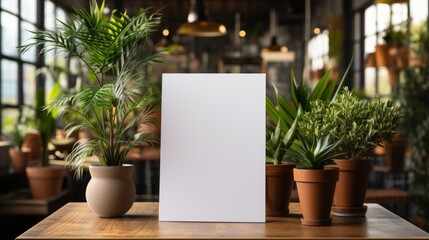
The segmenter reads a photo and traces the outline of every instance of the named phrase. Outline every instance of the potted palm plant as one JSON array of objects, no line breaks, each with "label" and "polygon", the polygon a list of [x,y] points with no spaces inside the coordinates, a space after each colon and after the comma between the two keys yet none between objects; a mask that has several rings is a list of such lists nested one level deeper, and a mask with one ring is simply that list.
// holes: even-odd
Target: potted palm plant
[{"label": "potted palm plant", "polygon": [[134,134],[140,124],[151,122],[150,115],[158,104],[159,100],[147,93],[146,74],[143,67],[161,59],[165,52],[142,54],[150,33],[154,32],[159,22],[159,13],[150,14],[147,9],[142,9],[134,17],[130,17],[125,13],[121,13],[117,10],[113,10],[111,16],[104,14],[104,1],[99,6],[96,1],[91,1],[89,10],[82,8],[76,8],[74,14],[67,23],[59,21],[60,26],[57,31],[42,30],[34,31],[33,42],[21,47],[22,52],[38,45],[43,45],[42,53],[57,49],[66,53],[67,57],[76,57],[81,60],[88,70],[88,75],[96,79],[97,85],[86,88],[79,92],[60,96],[49,102],[44,109],[51,112],[61,109],[65,118],[69,115],[79,116],[79,121],[73,121],[66,126],[66,134],[69,135],[76,130],[82,129],[88,129],[93,137],[86,141],[77,143],[66,159],[69,167],[74,170],[78,177],[82,174],[83,165],[88,158],[94,157],[99,160],[99,165],[90,166],[89,170],[92,177],[86,191],[86,197],[89,207],[101,217],[115,217],[124,215],[133,204],[135,195],[135,186],[131,179],[133,171],[133,165],[124,164],[125,157],[132,148],[142,143],[153,143],[153,139],[150,134],[143,132]]},{"label": "potted palm plant", "polygon": [[338,168],[323,169],[325,165],[333,162],[333,158],[339,155],[335,150],[341,140],[330,142],[330,136],[319,138],[313,136],[312,140],[308,141],[304,138],[298,135],[298,140],[293,143],[290,149],[286,150],[286,154],[296,166],[294,170],[294,178],[297,184],[297,189],[301,207],[303,214],[301,221],[303,225],[312,225],[317,226],[330,225],[332,221],[330,217],[331,208],[336,185],[339,175]]},{"label": "potted palm plant", "polygon": [[290,147],[295,138],[295,134],[297,123],[301,110],[298,110],[298,116],[286,134],[282,134],[279,121],[274,131],[267,130],[266,149],[266,216],[272,217],[281,216],[285,216],[289,214],[289,203],[293,185],[293,171],[294,165],[290,163],[282,162],[284,158],[286,150]]},{"label": "potted palm plant", "polygon": [[301,120],[298,124],[298,132],[306,139],[310,139],[314,136],[321,138],[329,133],[334,141],[342,140],[336,149],[341,153],[335,161],[336,165],[340,170],[340,174],[335,193],[333,212],[339,216],[364,216],[367,209],[363,204],[365,197],[369,175],[373,165],[373,160],[369,157],[375,147],[382,144],[385,141],[390,141],[398,129],[400,125],[401,114],[399,108],[394,106],[392,101],[384,101],[378,98],[372,101],[361,100],[351,94],[352,93],[346,87],[331,104],[323,101],[314,101],[310,112],[304,113]]}]

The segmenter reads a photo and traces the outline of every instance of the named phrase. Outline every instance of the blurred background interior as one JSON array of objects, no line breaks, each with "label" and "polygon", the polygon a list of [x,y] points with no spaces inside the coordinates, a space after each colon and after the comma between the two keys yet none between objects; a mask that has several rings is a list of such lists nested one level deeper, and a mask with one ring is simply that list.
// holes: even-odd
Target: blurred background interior
[{"label": "blurred background interior", "polygon": [[[381,204],[407,220],[428,231],[429,214],[429,167],[426,160],[429,147],[429,68],[428,0],[230,0],[126,0],[120,1],[106,0],[107,11],[114,9],[126,10],[131,16],[141,8],[161,9],[162,17],[159,30],[152,35],[149,48],[162,49],[171,45],[176,46],[164,63],[155,65],[147,70],[154,84],[153,91],[161,91],[160,83],[161,73],[267,73],[267,95],[273,98],[274,92],[270,83],[275,84],[283,95],[288,96],[291,69],[313,86],[327,70],[332,70],[331,78],[341,77],[353,57],[353,61],[347,83],[358,97],[370,99],[377,97],[392,99],[403,108],[405,118],[403,127],[393,143],[374,150],[375,167],[372,173],[366,202]],[[68,13],[76,6],[89,7],[87,0],[16,0],[0,2],[0,133],[3,139],[0,143],[0,239],[12,239],[66,203],[72,201],[85,201],[84,191],[90,176],[86,172],[82,180],[75,180],[72,172],[66,176],[60,193],[47,199],[32,200],[24,167],[12,164],[8,151],[12,144],[11,134],[16,126],[26,125],[28,132],[24,142],[28,148],[37,149],[32,153],[33,165],[40,156],[40,145],[31,141],[32,137],[38,138],[37,133],[31,130],[34,125],[34,108],[37,101],[36,92],[42,92],[46,97],[59,86],[65,92],[79,89],[91,83],[81,66],[75,59],[66,58],[62,52],[50,52],[44,55],[36,55],[36,48],[21,55],[16,47],[24,43],[36,28],[55,29],[58,25],[56,19],[66,22]],[[136,201],[157,201],[159,189],[159,150],[143,148],[132,151],[127,160],[136,165],[135,179],[138,195]],[[64,138],[62,121],[56,121],[56,134],[49,146],[51,165],[64,165],[64,159],[76,139],[85,137],[85,131],[71,138]],[[187,22],[205,18],[212,20],[213,28],[208,32],[200,32],[197,24],[190,26]],[[149,130],[159,135],[159,126],[152,126]]]}]

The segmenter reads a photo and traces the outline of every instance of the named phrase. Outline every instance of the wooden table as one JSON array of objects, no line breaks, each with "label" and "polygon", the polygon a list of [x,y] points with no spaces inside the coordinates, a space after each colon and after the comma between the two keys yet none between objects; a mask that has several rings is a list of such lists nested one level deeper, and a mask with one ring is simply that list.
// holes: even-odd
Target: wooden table
[{"label": "wooden table", "polygon": [[100,218],[90,211],[85,203],[69,203],[21,235],[16,239],[175,239],[212,239],[216,238],[223,239],[277,239],[281,238],[290,239],[327,239],[331,238],[344,239],[402,239],[406,238],[429,239],[429,234],[419,229],[380,206],[376,204],[368,204],[367,217],[353,218],[345,218],[333,217],[333,226],[318,227],[304,226],[300,224],[300,208],[298,203],[292,203],[290,207],[291,216],[283,218],[267,218],[267,223],[214,223],[192,222],[158,222],[158,203],[147,203],[137,202],[123,218]]}]

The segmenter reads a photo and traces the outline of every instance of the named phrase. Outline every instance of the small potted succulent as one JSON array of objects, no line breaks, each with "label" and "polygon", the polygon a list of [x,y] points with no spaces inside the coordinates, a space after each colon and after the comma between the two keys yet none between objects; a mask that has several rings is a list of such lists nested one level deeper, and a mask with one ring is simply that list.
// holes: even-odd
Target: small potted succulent
[{"label": "small potted succulent", "polygon": [[342,139],[337,148],[341,154],[335,161],[336,165],[340,170],[340,175],[335,194],[333,212],[339,216],[364,216],[367,209],[363,204],[365,197],[370,172],[373,166],[373,160],[369,157],[375,147],[382,144],[385,141],[390,142],[400,126],[401,114],[400,109],[394,106],[392,101],[385,101],[378,98],[372,101],[362,100],[352,95],[348,88],[344,89],[331,104],[324,101],[313,101],[311,111],[303,114],[301,120],[298,124],[298,132],[306,139],[310,139],[314,136],[320,138],[329,134],[334,141]]},{"label": "small potted succulent", "polygon": [[84,142],[78,142],[66,159],[69,166],[76,171],[77,177],[82,174],[84,164],[90,157],[99,160],[99,165],[92,165],[88,168],[92,177],[87,187],[86,198],[89,207],[101,217],[116,217],[124,215],[133,205],[135,196],[135,187],[132,179],[133,165],[123,163],[128,152],[135,147],[143,143],[153,144],[154,140],[149,133],[137,131],[140,124],[154,122],[150,116],[158,105],[159,99],[148,93],[147,66],[162,59],[168,50],[148,53],[145,49],[150,34],[155,31],[160,21],[158,13],[151,14],[148,9],[142,9],[135,16],[131,17],[114,9],[110,16],[104,12],[104,1],[98,6],[97,1],[91,0],[89,10],[82,8],[75,8],[75,14],[69,18],[67,23],[59,21],[59,27],[56,31],[44,30],[37,30],[32,38],[33,42],[21,47],[22,52],[32,47],[41,45],[43,49],[41,53],[45,53],[54,49],[65,52],[68,57],[75,57],[81,61],[88,71],[88,75],[96,80],[96,86],[86,88],[78,92],[60,96],[50,101],[44,109],[49,112],[62,111],[63,117],[72,116],[80,116],[66,126],[66,132],[67,136],[79,129],[88,129],[93,137]]},{"label": "small potted succulent", "polygon": [[320,138],[312,137],[310,141],[298,135],[298,140],[294,141],[290,149],[286,150],[286,156],[297,166],[294,170],[294,180],[296,181],[298,194],[303,215],[301,221],[303,225],[311,225],[318,226],[331,225],[332,220],[330,217],[331,208],[336,185],[339,175],[338,169],[334,168],[325,169],[324,166],[333,162],[333,158],[339,155],[335,150],[341,140],[330,142],[330,135]]},{"label": "small potted succulent", "polygon": [[[266,216],[274,217],[279,216],[285,216],[289,214],[289,203],[293,185],[293,171],[294,165],[286,162],[282,162],[285,156],[285,152],[291,145],[295,138],[295,134],[298,118],[297,117],[291,127],[286,134],[282,134],[282,133],[279,121],[274,131],[267,131],[266,148]],[[298,110],[298,116],[300,115],[301,110]]]}]

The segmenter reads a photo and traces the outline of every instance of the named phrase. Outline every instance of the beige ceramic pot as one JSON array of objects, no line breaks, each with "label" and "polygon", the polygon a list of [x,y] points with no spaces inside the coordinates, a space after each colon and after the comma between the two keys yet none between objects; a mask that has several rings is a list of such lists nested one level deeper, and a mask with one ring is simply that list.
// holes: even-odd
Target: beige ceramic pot
[{"label": "beige ceramic pot", "polygon": [[60,167],[40,167],[42,166],[36,167],[32,166],[26,168],[26,172],[29,182],[33,198],[36,199],[47,199],[57,195],[61,192],[64,179],[66,172],[64,168]]},{"label": "beige ceramic pot", "polygon": [[9,157],[10,155],[12,165],[15,170],[24,170],[26,167],[30,158],[30,150],[28,149],[23,149],[21,150],[17,148],[10,148],[9,151]]},{"label": "beige ceramic pot", "polygon": [[91,175],[91,179],[88,184],[86,191],[86,200],[91,210],[92,210],[101,217],[119,217],[124,215],[133,205],[136,193],[134,182],[132,180],[132,176],[134,168],[133,165],[125,164],[122,166],[90,166],[89,169]]}]

